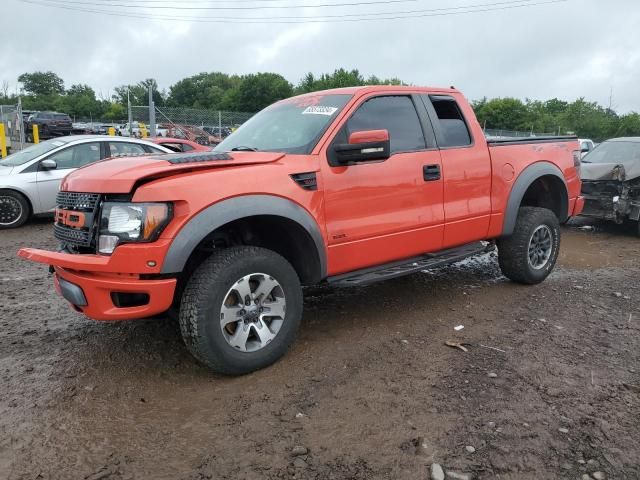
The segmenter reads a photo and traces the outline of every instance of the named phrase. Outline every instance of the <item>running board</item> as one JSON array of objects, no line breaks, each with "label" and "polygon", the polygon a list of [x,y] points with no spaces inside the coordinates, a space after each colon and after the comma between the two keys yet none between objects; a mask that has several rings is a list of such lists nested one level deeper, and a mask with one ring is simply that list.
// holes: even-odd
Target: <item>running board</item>
[{"label": "running board", "polygon": [[424,255],[410,259],[368,268],[328,278],[327,281],[331,284],[339,287],[364,286],[377,282],[399,277],[427,269],[442,266],[460,261],[468,257],[492,251],[496,248],[493,243],[475,242],[463,246]]}]

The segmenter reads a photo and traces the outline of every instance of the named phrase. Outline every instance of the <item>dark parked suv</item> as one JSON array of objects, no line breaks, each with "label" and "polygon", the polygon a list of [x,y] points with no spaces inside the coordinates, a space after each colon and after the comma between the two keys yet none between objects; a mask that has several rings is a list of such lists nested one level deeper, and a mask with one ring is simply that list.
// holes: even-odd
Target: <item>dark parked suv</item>
[{"label": "dark parked suv", "polygon": [[43,139],[49,138],[57,136],[70,135],[72,131],[72,121],[68,114],[53,112],[35,112],[29,117],[25,123],[25,132],[27,137],[27,141],[32,141],[33,130],[32,125],[38,125],[39,137]]}]

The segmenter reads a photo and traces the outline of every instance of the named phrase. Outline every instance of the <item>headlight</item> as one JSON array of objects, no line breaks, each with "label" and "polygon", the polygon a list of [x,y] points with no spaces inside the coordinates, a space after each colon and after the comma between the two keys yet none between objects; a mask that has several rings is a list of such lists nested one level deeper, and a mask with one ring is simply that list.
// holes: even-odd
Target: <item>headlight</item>
[{"label": "headlight", "polygon": [[171,205],[164,203],[135,203],[105,202],[102,209],[98,245],[98,253],[111,254],[118,244],[134,242],[149,242],[155,240],[168,223],[171,217]]}]

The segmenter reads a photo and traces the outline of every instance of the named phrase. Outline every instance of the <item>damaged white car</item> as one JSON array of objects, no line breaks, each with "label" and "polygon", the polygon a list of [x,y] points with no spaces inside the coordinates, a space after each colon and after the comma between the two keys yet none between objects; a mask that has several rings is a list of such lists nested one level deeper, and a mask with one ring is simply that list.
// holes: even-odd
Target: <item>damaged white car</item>
[{"label": "damaged white car", "polygon": [[585,204],[582,215],[614,221],[620,223],[631,221],[635,223],[638,234],[640,235],[640,137],[627,137],[613,139],[603,142],[582,159],[581,175],[582,179],[582,193],[585,199]]}]

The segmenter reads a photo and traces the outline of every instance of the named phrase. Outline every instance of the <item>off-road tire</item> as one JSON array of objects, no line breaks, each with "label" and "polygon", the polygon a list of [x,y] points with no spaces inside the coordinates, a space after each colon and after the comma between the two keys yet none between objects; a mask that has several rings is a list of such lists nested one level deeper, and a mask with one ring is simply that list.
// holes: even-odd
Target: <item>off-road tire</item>
[{"label": "off-road tire", "polygon": [[[282,357],[294,341],[302,316],[302,291],[298,275],[288,261],[273,251],[258,247],[243,246],[220,249],[206,259],[192,274],[183,292],[179,313],[179,325],[184,342],[192,355],[216,373],[227,375],[242,375],[266,367]],[[283,289],[286,300],[286,311],[283,324],[274,339],[261,349],[253,352],[244,352],[234,349],[225,339],[220,324],[220,309],[231,286],[244,276],[257,272],[271,275],[278,280]]]},{"label": "off-road tire", "polygon": [[[512,281],[525,284],[536,284],[542,282],[552,272],[558,256],[560,244],[560,232],[558,219],[551,210],[537,207],[520,207],[514,230],[512,234],[497,240],[499,265],[503,274]],[[542,268],[536,269],[531,266],[529,260],[529,245],[534,231],[542,225],[546,225],[551,233],[552,240],[550,257]]]},{"label": "off-road tire", "polygon": [[4,197],[9,197],[17,202],[20,206],[20,212],[18,218],[10,223],[2,218],[0,218],[0,230],[17,228],[25,224],[31,215],[29,202],[21,193],[11,190],[0,190],[0,200]]}]

